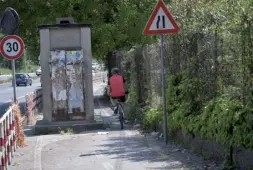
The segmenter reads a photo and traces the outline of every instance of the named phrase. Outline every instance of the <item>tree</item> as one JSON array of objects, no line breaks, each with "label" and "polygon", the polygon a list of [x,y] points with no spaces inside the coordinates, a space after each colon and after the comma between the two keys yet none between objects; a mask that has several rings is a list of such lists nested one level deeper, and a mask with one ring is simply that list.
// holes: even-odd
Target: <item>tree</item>
[{"label": "tree", "polygon": [[1,11],[4,11],[6,7],[11,7],[17,10],[21,18],[21,22],[18,34],[23,38],[26,45],[28,55],[33,57],[31,58],[36,61],[39,54],[39,36],[37,28],[37,24],[54,24],[57,17],[61,17],[72,16],[77,23],[88,23],[92,24],[92,37],[93,57],[102,58],[108,53],[115,49],[127,46],[131,46],[137,43],[150,42],[151,38],[142,35],[142,31],[151,12],[154,5],[154,2],[150,0],[96,0],[46,0],[42,1],[28,0],[9,0],[7,1],[0,1],[0,7]]}]

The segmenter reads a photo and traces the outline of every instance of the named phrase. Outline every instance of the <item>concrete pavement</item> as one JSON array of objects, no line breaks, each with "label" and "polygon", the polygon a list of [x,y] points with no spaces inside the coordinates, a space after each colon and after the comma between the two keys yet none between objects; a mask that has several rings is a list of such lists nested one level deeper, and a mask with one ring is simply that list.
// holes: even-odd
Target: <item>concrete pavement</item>
[{"label": "concrete pavement", "polygon": [[[8,108],[11,103],[13,99],[13,88],[11,83],[3,83],[5,84],[0,84],[0,115],[4,114],[6,109]],[[39,79],[35,79],[37,80],[33,80],[33,82],[32,86],[20,86],[16,87],[16,90],[17,98],[19,101],[21,105],[21,110],[23,111],[24,109],[25,95],[30,92],[32,92],[37,88],[41,86]]]},{"label": "concrete pavement", "polygon": [[[128,170],[132,169],[141,170],[179,170],[193,169],[191,170],[210,169],[214,170],[217,169],[216,164],[211,161],[205,161],[202,157],[184,149],[171,143],[169,145],[165,146],[163,141],[158,140],[151,135],[143,135],[129,125],[127,125],[125,130],[121,131],[118,121],[112,115],[112,110],[105,104],[100,101],[96,101],[95,107],[96,106],[95,112],[97,116],[100,115],[105,118],[106,117],[108,122],[111,123],[111,127],[105,130],[91,131],[84,131],[78,134],[65,134],[33,136],[29,136],[26,138],[28,142],[28,146],[22,148],[18,148],[9,170],[67,170],[71,169],[76,170]],[[104,85],[94,85],[94,91],[96,95],[102,94]]]},{"label": "concrete pavement", "polygon": [[116,126],[105,131],[96,131],[84,132],[80,134],[70,135],[48,135],[36,137],[30,137],[28,147],[20,148],[16,154],[12,164],[9,169],[12,170],[67,170],[71,169],[76,170],[128,170],[132,169],[145,170],[187,170],[218,169],[214,163],[208,161],[204,161],[202,157],[188,152],[183,149],[172,144],[165,146],[162,141],[158,141],[150,136],[143,136],[136,130],[130,129],[122,131],[118,130],[120,126]]}]

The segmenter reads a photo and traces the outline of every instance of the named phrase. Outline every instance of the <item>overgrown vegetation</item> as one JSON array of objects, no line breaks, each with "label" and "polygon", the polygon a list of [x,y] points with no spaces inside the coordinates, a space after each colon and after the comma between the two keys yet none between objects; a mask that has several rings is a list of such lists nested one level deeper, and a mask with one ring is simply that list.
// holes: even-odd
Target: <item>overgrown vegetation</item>
[{"label": "overgrown vegetation", "polygon": [[[201,135],[203,139],[211,139],[223,144],[230,146],[238,146],[253,149],[253,129],[252,125],[253,123],[253,109],[249,107],[243,105],[242,101],[230,98],[226,96],[221,96],[213,99],[205,103],[198,101],[189,100],[186,96],[189,96],[197,85],[198,84],[193,85],[188,83],[186,77],[176,84],[175,85],[175,81],[178,77],[173,75],[169,82],[170,82],[167,89],[167,95],[168,127],[171,129],[180,129],[187,133],[197,134]],[[149,109],[145,116],[143,124],[143,128],[154,128],[162,119],[162,111],[160,107]]]},{"label": "overgrown vegetation", "polygon": [[58,130],[59,128],[59,134],[64,135],[69,135],[73,134],[73,129],[72,128],[68,128],[64,130],[59,127]]},{"label": "overgrown vegetation", "polygon": [[[178,22],[181,23],[181,31],[176,35],[167,37],[167,46],[165,47],[167,80],[167,101],[168,127],[174,129],[180,129],[188,133],[193,133],[200,134],[203,138],[212,139],[223,144],[243,147],[253,149],[253,121],[252,75],[253,53],[253,30],[252,32],[253,17],[249,14],[253,13],[253,5],[252,1],[226,1],[221,0],[214,2],[196,1],[178,2],[169,3],[169,7],[173,10]],[[156,128],[156,126],[162,120],[161,107],[161,98],[155,98],[161,95],[160,73],[159,47],[155,45],[151,46],[138,46],[127,52],[123,51],[119,52],[122,59],[117,60],[116,64],[123,69],[128,81],[133,105],[149,107],[142,122],[144,128]],[[186,9],[185,13],[180,14],[175,10],[180,9]]]},{"label": "overgrown vegetation", "polygon": [[[253,150],[253,128],[252,124],[253,116],[253,93],[252,89],[253,81],[252,77],[253,75],[253,32],[252,28],[253,22],[253,1],[247,0],[228,1],[224,0],[215,1],[171,1],[167,4],[180,26],[180,31],[175,35],[166,36],[165,54],[166,76],[166,89],[168,125],[169,129],[180,130],[186,133],[194,135],[201,135],[202,138],[212,140],[229,147],[237,146]],[[140,114],[144,116],[140,118],[143,129],[156,130],[161,126],[162,115],[161,102],[161,88],[159,52],[159,44],[152,45],[146,45],[136,46],[131,49],[118,50],[116,57],[111,58],[110,62],[122,69],[128,81],[128,84],[133,106],[137,106],[130,115],[133,121]]]}]

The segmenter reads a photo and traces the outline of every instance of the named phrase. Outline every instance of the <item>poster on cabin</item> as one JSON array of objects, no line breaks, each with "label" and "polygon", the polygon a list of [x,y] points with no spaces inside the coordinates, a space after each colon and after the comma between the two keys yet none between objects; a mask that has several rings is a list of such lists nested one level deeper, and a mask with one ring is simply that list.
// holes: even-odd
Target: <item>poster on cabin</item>
[{"label": "poster on cabin", "polygon": [[52,87],[53,109],[53,117],[56,120],[81,120],[85,119],[84,96],[85,96],[84,89],[84,69],[83,65],[84,61],[81,49],[80,51],[75,50],[73,51],[60,50],[56,50],[51,52],[51,71]]},{"label": "poster on cabin", "polygon": [[65,57],[65,53],[67,53],[63,50],[57,50],[49,52],[51,53],[51,67],[50,65],[51,71],[52,93],[52,104],[53,108],[52,110],[53,114],[52,116],[55,121],[60,121],[68,120],[67,115],[67,95],[66,74],[66,69],[65,64],[66,66]]},{"label": "poster on cabin", "polygon": [[68,113],[71,114],[76,113],[76,114],[80,113],[84,113],[84,87],[83,60],[83,56],[81,52],[82,51],[66,51],[66,62],[67,60],[66,66],[67,84],[68,108]]}]

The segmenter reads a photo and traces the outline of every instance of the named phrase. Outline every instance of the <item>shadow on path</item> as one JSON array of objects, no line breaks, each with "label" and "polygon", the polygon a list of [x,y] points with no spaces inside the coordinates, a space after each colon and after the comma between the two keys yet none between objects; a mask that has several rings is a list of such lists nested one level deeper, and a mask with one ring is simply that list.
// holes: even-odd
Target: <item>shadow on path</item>
[{"label": "shadow on path", "polygon": [[[129,136],[123,132],[118,136],[110,137],[106,140],[106,144],[96,146],[103,149],[95,151],[105,155],[110,156],[111,159],[123,160],[142,163],[145,168],[152,169],[166,170],[179,169],[183,168],[196,170],[213,169],[211,170],[218,169],[214,163],[210,160],[208,161],[204,160],[202,156],[192,153],[184,149],[179,147],[172,144],[165,145],[162,141],[156,139],[150,136],[134,135]],[[89,156],[87,155],[80,155],[83,156]]]}]

